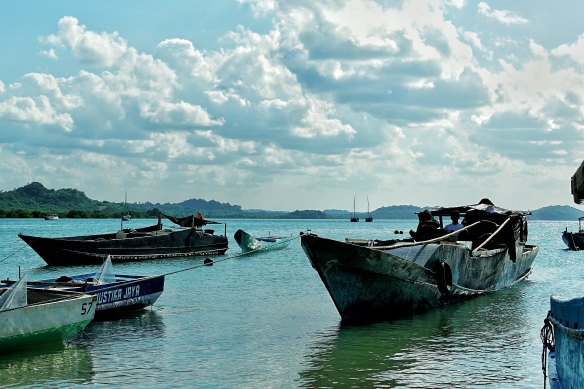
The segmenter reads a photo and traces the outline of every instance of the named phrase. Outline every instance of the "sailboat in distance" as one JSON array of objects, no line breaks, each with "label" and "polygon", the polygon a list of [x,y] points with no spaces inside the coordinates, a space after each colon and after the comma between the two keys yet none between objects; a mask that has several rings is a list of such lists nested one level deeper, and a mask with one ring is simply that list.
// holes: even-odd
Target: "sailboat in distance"
[{"label": "sailboat in distance", "polygon": [[371,222],[373,221],[373,217],[370,215],[369,208],[369,200],[367,195],[367,205],[368,203],[367,210],[368,216],[366,217],[365,222]]},{"label": "sailboat in distance", "polygon": [[352,222],[359,222],[359,218],[356,216],[355,209],[355,196],[354,198],[354,206],[353,215],[350,220]]}]

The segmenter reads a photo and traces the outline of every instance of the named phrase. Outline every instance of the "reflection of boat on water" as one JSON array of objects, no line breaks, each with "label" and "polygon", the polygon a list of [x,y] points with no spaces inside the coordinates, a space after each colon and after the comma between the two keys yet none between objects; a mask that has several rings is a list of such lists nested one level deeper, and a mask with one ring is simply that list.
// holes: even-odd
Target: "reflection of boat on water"
[{"label": "reflection of boat on water", "polygon": [[8,354],[0,354],[0,387],[46,387],[53,386],[52,383],[58,382],[60,387],[71,387],[87,385],[91,385],[94,374],[94,369],[91,354],[87,349],[78,346],[70,342],[66,344],[53,344]]},{"label": "reflection of boat on water", "polygon": [[278,250],[287,248],[293,238],[269,235],[261,237],[254,237],[248,233],[238,228],[234,235],[234,238],[242,250],[242,253],[256,252]]},{"label": "reflection of boat on water", "polygon": [[[325,238],[312,234],[302,234],[301,244],[313,267],[319,275],[343,320],[348,321],[369,321],[404,316],[506,288],[528,277],[539,247],[526,244],[527,236],[526,213],[506,210],[495,206],[485,198],[480,204],[448,208],[435,208],[431,212],[440,217],[449,216],[454,212],[464,215],[467,225],[464,229],[448,234],[436,224],[432,230],[424,230],[425,234],[432,233],[432,238],[426,237],[418,240],[366,241],[349,239],[345,242]],[[423,236],[419,228],[415,234],[417,238]]]},{"label": "reflection of boat on water", "polygon": [[[299,372],[299,387],[308,388],[382,388],[402,388],[417,387],[432,388],[511,387],[524,376],[525,361],[520,358],[522,344],[533,344],[533,333],[524,329],[529,309],[523,296],[525,288],[520,286],[462,304],[452,305],[409,318],[358,326],[341,324],[324,329],[313,337],[318,339],[308,344],[303,370]],[[535,386],[524,383],[525,388]],[[502,332],[509,336],[501,336]]]},{"label": "reflection of boat on water", "polygon": [[[165,328],[163,317],[153,309],[129,312],[114,322],[106,321],[96,321],[86,328],[84,332],[87,336],[74,337],[75,344],[86,347],[90,349],[99,347],[101,353],[113,355],[127,351],[127,345],[135,341],[142,342],[146,339],[160,339],[164,337],[165,333]],[[152,354],[146,353],[140,353],[132,357],[148,359],[151,363]]]},{"label": "reflection of boat on water", "polygon": [[181,227],[177,229],[163,229],[160,217],[157,224],[143,228],[131,229],[124,229],[114,233],[65,237],[43,237],[18,234],[48,265],[69,265],[102,264],[109,254],[114,262],[124,262],[177,257],[208,255],[220,255],[225,253],[228,247],[228,241],[226,235],[216,235],[212,229],[202,229],[209,224],[223,224],[217,222],[196,218],[192,215],[184,218],[165,217]]}]

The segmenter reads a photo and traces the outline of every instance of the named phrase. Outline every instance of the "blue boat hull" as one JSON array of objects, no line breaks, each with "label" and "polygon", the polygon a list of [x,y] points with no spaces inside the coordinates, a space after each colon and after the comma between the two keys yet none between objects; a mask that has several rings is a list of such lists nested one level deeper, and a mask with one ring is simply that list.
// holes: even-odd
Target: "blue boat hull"
[{"label": "blue boat hull", "polygon": [[[74,286],[69,282],[59,282],[58,279],[51,279],[28,283],[38,286],[57,288],[73,291],[83,292],[91,295],[95,295],[97,299],[97,304],[95,316],[96,320],[111,318],[128,312],[142,309],[147,307],[153,305],[163,292],[165,275],[161,275],[148,277],[148,276],[115,275],[117,281],[114,283],[94,284],[90,283],[80,284]],[[74,281],[80,282],[95,277],[95,273],[91,273],[69,277]]]},{"label": "blue boat hull", "polygon": [[555,353],[550,353],[550,363],[548,372],[550,385],[553,388],[584,388],[584,297],[566,300],[558,296],[552,296],[550,299],[550,311],[549,318],[554,330],[555,346]]}]

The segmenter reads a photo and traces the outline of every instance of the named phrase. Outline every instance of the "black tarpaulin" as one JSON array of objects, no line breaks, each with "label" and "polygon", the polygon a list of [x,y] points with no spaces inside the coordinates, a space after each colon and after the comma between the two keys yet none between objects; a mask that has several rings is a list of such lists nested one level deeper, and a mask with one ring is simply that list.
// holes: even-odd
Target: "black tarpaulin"
[{"label": "black tarpaulin", "polygon": [[182,227],[200,227],[209,224],[222,224],[217,222],[208,220],[198,217],[194,215],[190,215],[185,217],[178,218],[167,215],[163,215],[167,218],[174,223]]}]

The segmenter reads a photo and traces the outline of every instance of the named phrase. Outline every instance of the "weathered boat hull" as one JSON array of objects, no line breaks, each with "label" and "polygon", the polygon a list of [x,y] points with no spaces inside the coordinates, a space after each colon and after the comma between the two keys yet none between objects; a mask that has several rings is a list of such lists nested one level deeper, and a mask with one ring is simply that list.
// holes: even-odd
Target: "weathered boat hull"
[{"label": "weathered boat hull", "polygon": [[149,229],[98,235],[56,238],[38,237],[18,234],[48,265],[68,265],[101,264],[109,254],[114,262],[126,262],[165,258],[224,254],[228,248],[228,241],[226,236],[213,234],[197,228],[188,228],[176,230],[156,230],[154,226]]},{"label": "weathered boat hull", "polygon": [[406,316],[450,303],[506,288],[525,278],[528,274],[539,249],[535,246],[519,246],[515,263],[511,260],[506,248],[482,251],[474,254],[463,244],[429,244],[382,250],[350,244],[305,233],[301,238],[301,245],[331,296],[340,315],[344,321],[368,321]]},{"label": "weathered boat hull", "polygon": [[579,250],[584,249],[584,233],[574,233],[566,231],[565,230],[562,234],[562,239],[563,241],[570,250]]},{"label": "weathered boat hull", "polygon": [[240,229],[234,233],[234,238],[241,249],[243,253],[278,250],[283,249],[288,247],[292,239],[290,238],[272,237],[260,238],[256,238]]},{"label": "weathered boat hull", "polygon": [[[45,343],[60,342],[85,328],[94,317],[96,307],[95,296],[68,292],[56,292],[30,289],[27,291],[29,304],[23,307],[5,310],[0,312],[0,350],[4,351],[36,346]],[[48,302],[47,295],[52,296]]]},{"label": "weathered boat hull", "polygon": [[578,298],[566,300],[558,296],[552,296],[550,299],[550,313],[548,317],[554,329],[555,348],[555,352],[550,353],[550,363],[548,366],[550,386],[553,388],[584,388],[584,298]]},{"label": "weathered boat hull", "polygon": [[88,273],[90,274],[76,275],[69,278],[74,282],[59,282],[58,279],[50,279],[33,282],[28,283],[36,287],[57,288],[70,291],[82,292],[91,295],[95,295],[97,304],[95,318],[96,320],[109,319],[133,311],[143,309],[154,304],[163,292],[165,276],[161,275],[153,276],[149,277],[145,276],[115,275],[116,282],[112,283],[96,284],[76,284],[72,283],[94,278],[97,273]]}]

